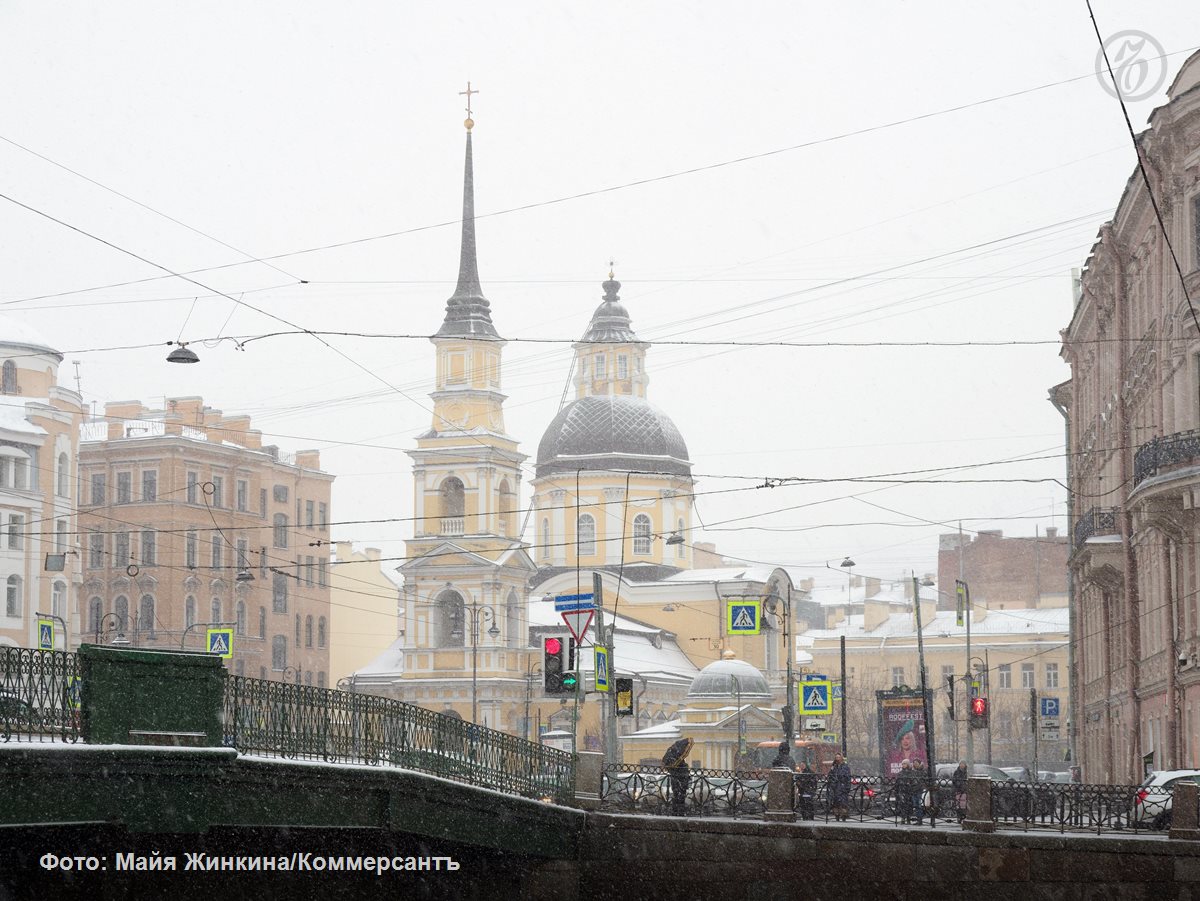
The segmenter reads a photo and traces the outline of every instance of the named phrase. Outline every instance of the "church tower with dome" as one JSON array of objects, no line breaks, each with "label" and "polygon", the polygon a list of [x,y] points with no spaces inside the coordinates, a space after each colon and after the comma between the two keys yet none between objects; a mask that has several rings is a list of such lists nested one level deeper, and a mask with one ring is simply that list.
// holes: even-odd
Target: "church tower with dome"
[{"label": "church tower with dome", "polygon": [[610,270],[603,297],[580,341],[576,343],[575,400],[561,409],[548,426],[539,444],[533,488],[533,534],[530,541],[541,579],[578,567],[590,570],[621,567],[628,576],[641,580],[657,578],[692,566],[690,543],[693,483],[687,445],[671,418],[645,400],[649,378],[645,363],[648,343],[639,339],[618,293],[620,285]]}]

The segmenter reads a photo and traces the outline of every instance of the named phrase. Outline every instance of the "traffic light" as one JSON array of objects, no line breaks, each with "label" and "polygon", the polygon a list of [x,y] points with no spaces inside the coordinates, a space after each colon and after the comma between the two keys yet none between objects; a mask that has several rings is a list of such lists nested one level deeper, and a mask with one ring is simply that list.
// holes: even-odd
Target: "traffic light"
[{"label": "traffic light", "polygon": [[[564,694],[564,689],[564,658],[564,651],[563,640],[558,637],[545,637],[543,665],[544,685],[546,694]],[[572,685],[571,691],[575,690]]]},{"label": "traffic light", "polygon": [[976,697],[971,699],[970,716],[969,726],[976,729],[986,728],[988,724],[988,699],[985,697]]},{"label": "traffic light", "polygon": [[578,683],[578,674],[573,671],[567,671],[562,674],[561,679],[562,693],[569,694],[573,694],[576,690]]}]

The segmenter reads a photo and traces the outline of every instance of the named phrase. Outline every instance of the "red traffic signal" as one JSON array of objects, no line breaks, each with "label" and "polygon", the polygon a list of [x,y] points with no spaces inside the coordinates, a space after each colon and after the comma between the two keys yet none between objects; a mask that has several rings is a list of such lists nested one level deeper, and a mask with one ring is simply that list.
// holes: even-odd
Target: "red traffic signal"
[{"label": "red traffic signal", "polygon": [[556,655],[561,653],[562,647],[561,640],[558,638],[551,637],[545,639],[545,653]]},{"label": "red traffic signal", "polygon": [[986,727],[988,722],[988,701],[986,697],[976,697],[971,699],[970,714],[970,726],[977,729]]}]

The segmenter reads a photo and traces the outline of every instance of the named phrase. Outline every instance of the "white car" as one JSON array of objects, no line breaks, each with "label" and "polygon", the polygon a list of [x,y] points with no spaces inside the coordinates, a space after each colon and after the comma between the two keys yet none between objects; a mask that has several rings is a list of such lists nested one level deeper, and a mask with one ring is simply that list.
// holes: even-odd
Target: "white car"
[{"label": "white car", "polygon": [[1159,771],[1150,773],[1135,794],[1129,822],[1156,829],[1170,828],[1171,823],[1171,812],[1173,789],[1177,783],[1187,780],[1200,783],[1200,770],[1189,769],[1185,770]]}]

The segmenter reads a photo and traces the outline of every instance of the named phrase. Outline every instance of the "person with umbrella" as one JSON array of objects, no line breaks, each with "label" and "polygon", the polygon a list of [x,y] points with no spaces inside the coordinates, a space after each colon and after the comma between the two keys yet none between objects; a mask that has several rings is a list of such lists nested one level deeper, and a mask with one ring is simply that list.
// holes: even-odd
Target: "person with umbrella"
[{"label": "person with umbrella", "polygon": [[693,738],[685,737],[669,746],[662,759],[662,764],[669,778],[671,797],[671,815],[683,816],[685,812],[685,803],[690,777],[690,771],[687,758],[693,747]]}]

